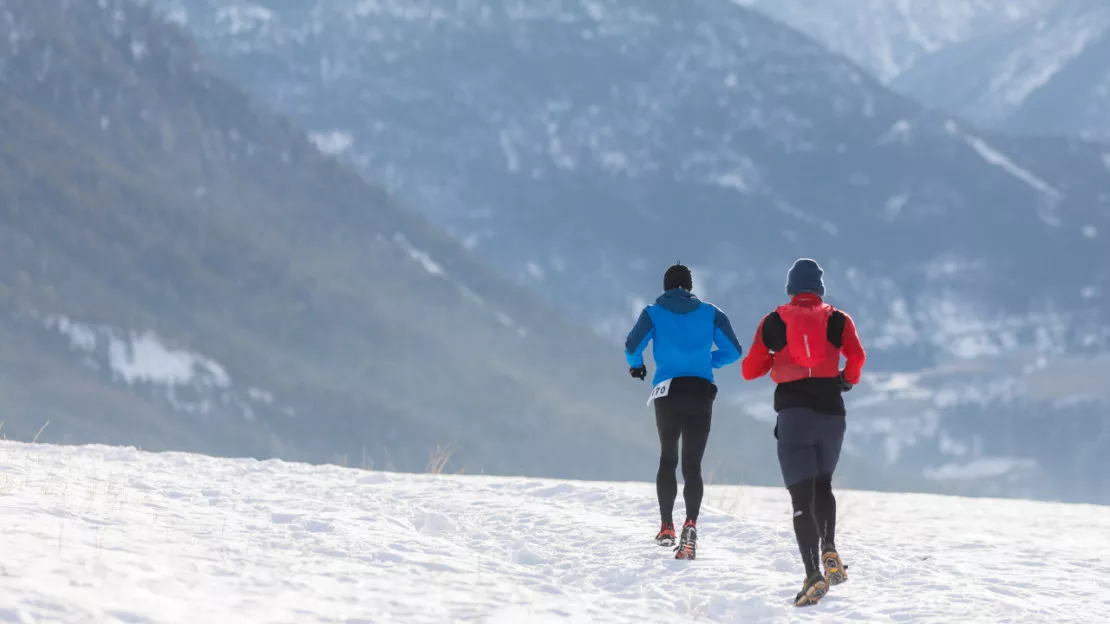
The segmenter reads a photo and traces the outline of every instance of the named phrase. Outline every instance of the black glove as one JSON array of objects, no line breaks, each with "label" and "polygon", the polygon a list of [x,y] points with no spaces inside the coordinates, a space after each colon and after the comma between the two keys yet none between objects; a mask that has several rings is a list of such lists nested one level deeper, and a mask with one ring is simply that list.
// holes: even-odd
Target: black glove
[{"label": "black glove", "polygon": [[854,384],[849,383],[844,377],[843,371],[842,370],[837,379],[839,384],[839,388],[841,392],[847,392],[851,391],[854,386]]},{"label": "black glove", "polygon": [[630,368],[630,373],[633,378],[636,378],[641,380],[645,380],[647,375],[647,371],[646,366],[642,365],[637,367]]}]

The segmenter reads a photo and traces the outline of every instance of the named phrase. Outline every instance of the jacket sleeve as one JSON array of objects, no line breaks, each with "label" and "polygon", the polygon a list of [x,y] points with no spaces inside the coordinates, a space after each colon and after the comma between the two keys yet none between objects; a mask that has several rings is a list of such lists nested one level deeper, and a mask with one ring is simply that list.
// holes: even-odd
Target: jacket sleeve
[{"label": "jacket sleeve", "polygon": [[866,353],[859,338],[855,324],[851,317],[845,313],[845,324],[842,336],[842,345],[841,350],[846,359],[845,366],[843,372],[845,381],[854,385],[859,383],[863,367],[866,360]]},{"label": "jacket sleeve", "polygon": [[745,380],[754,380],[767,374],[771,370],[773,363],[773,357],[764,342],[762,334],[766,316],[758,326],[750,349],[742,364],[742,374]]},{"label": "jacket sleeve", "polygon": [[626,359],[630,367],[636,368],[644,364],[643,357],[643,353],[652,337],[654,329],[653,321],[646,307],[642,312],[637,322],[628,335],[625,344],[625,349]]},{"label": "jacket sleeve", "polygon": [[714,342],[718,348],[712,352],[711,364],[713,368],[721,368],[740,359],[742,352],[742,348],[736,336],[729,319],[725,313],[718,309],[715,314],[714,327]]}]

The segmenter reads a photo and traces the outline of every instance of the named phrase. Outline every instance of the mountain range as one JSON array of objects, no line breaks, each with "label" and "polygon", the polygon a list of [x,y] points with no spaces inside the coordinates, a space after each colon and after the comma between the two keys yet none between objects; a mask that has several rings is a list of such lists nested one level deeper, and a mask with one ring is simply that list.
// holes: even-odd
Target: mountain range
[{"label": "mountain range", "polygon": [[[554,1],[538,5],[503,2],[246,2],[234,0],[165,0],[157,4],[168,20],[189,30],[223,73],[312,132],[322,150],[335,154],[443,227],[497,270],[616,342],[658,290],[662,268],[678,259],[695,267],[697,292],[727,310],[746,339],[763,313],[782,300],[785,271],[796,256],[815,256],[826,268],[830,300],[854,314],[870,352],[870,380],[853,395],[848,456],[914,475],[946,491],[1105,500],[1110,397],[1097,381],[1106,373],[1110,320],[1105,303],[1110,255],[1103,239],[1110,226],[1110,148],[1076,139],[1015,138],[979,128],[892,91],[859,66],[771,18],[732,3],[701,0],[682,4]],[[756,423],[772,419],[766,384],[740,385],[725,377],[723,400]]]},{"label": "mountain range", "polygon": [[853,59],[892,88],[930,106],[986,128],[1015,134],[1076,136],[1103,141],[1110,139],[1110,127],[1104,113],[1110,105],[1110,5],[1100,0],[955,0],[939,3],[874,1],[738,0],[800,30],[831,49]]},{"label": "mountain range", "polygon": [[732,0],[738,4],[755,9],[801,31],[832,50],[848,57],[867,69],[882,82],[889,83],[917,66],[921,60],[961,42],[974,39],[983,33],[1036,16],[1053,7],[1060,0],[953,0],[946,2],[915,2],[911,0]]},{"label": "mountain range", "polygon": [[917,65],[894,80],[891,86],[933,106],[949,110],[974,123],[1020,134],[1079,136],[1106,142],[1110,140],[1110,121],[1105,113],[1110,109],[1110,4],[1096,0],[1060,0],[1050,8],[1020,21],[990,30],[924,58]]}]

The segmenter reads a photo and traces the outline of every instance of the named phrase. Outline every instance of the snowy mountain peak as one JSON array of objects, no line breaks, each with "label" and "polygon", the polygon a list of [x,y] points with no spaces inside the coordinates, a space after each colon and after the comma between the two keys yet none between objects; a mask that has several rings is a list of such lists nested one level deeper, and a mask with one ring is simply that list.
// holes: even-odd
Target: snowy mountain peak
[{"label": "snowy mountain peak", "polygon": [[954,113],[979,125],[1027,135],[1064,134],[1094,139],[1110,138],[1110,128],[1103,113],[1110,105],[1110,36],[1110,6],[1102,0],[958,0],[934,2],[830,0],[822,3],[806,0],[739,0],[740,4],[756,8],[806,33],[822,44],[858,62],[894,88],[932,106]]},{"label": "snowy mountain peak", "polygon": [[915,66],[919,59],[988,30],[1021,21],[1054,5],[1059,0],[947,0],[936,2],[924,2],[916,0],[733,0],[739,4],[760,10],[806,33],[821,43],[861,64],[886,83]]}]

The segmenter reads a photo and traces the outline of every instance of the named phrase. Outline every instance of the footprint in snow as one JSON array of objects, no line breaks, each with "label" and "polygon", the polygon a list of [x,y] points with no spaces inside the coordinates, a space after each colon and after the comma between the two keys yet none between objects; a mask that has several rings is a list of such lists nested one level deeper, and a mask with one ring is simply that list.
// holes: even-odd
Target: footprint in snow
[{"label": "footprint in snow", "polygon": [[305,522],[305,529],[310,532],[315,533],[330,533],[334,531],[334,528],[332,524],[324,521],[316,520],[309,520]]},{"label": "footprint in snow", "polygon": [[290,513],[281,513],[273,512],[271,515],[271,523],[279,525],[284,525],[291,524],[297,521],[300,517],[299,515]]}]

